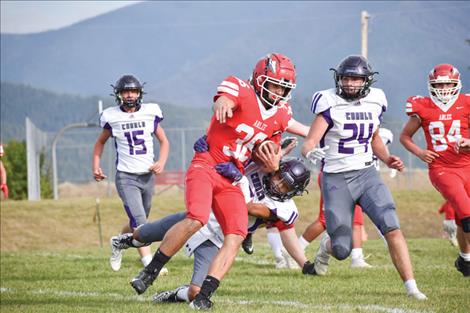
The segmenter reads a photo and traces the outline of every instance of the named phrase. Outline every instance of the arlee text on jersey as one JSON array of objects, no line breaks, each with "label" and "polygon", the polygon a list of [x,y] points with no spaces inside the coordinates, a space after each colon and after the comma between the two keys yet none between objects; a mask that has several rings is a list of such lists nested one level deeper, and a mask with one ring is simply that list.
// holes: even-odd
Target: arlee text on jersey
[{"label": "arlee text on jersey", "polygon": [[253,125],[255,125],[253,126],[261,130],[262,131],[263,131],[266,129],[267,125],[267,124],[264,123],[257,120]]},{"label": "arlee text on jersey", "polygon": [[440,114],[439,116],[439,120],[452,120],[453,118],[452,119],[452,114]]}]

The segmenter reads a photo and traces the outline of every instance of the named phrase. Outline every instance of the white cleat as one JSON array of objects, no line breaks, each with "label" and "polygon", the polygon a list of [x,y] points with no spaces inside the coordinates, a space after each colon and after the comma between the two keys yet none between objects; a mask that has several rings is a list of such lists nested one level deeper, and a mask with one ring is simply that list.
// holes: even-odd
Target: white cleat
[{"label": "white cleat", "polygon": [[113,243],[115,237],[110,238],[111,253],[112,251],[111,256],[109,260],[110,264],[110,265],[113,271],[119,271],[121,267],[122,259],[122,249],[120,249],[115,245]]},{"label": "white cleat", "polygon": [[326,249],[326,243],[329,239],[330,238],[326,232],[325,233],[321,240],[319,248],[318,248],[314,262],[314,268],[317,275],[322,276],[326,275],[326,274],[328,270],[329,262],[330,257]]},{"label": "white cleat", "polygon": [[369,264],[362,258],[354,258],[356,259],[351,259],[350,268],[372,268],[373,266]]},{"label": "white cleat", "polygon": [[418,290],[417,291],[410,293],[408,293],[408,296],[421,301],[429,299],[427,297],[427,296]]},{"label": "white cleat", "polygon": [[449,241],[453,246],[458,247],[458,242],[456,236],[457,230],[457,226],[455,222],[455,220],[444,220],[443,223],[443,228],[446,233],[447,233]]},{"label": "white cleat", "polygon": [[278,269],[288,269],[288,265],[285,259],[283,258],[279,258],[281,259],[276,259],[276,263],[275,268]]}]

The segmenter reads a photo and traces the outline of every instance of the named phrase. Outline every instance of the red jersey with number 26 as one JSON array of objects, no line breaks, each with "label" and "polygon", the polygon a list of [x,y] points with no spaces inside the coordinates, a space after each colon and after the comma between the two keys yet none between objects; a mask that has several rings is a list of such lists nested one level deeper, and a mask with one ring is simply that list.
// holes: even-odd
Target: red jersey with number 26
[{"label": "red jersey with number 26", "polygon": [[221,82],[217,89],[217,93],[214,97],[214,103],[219,97],[224,96],[232,100],[236,105],[233,111],[233,117],[227,119],[223,124],[216,120],[215,115],[212,116],[211,123],[207,132],[207,140],[209,147],[209,152],[216,163],[231,161],[244,173],[244,167],[250,158],[253,147],[266,139],[269,139],[279,143],[281,135],[287,128],[292,117],[291,107],[286,103],[282,103],[267,110],[264,107],[253,88],[250,84],[234,76],[230,76]]},{"label": "red jersey with number 26", "polygon": [[441,167],[450,167],[454,168],[470,166],[470,153],[456,153],[454,149],[457,140],[461,138],[469,138],[470,98],[470,94],[460,94],[458,98],[453,105],[447,108],[436,104],[429,97],[415,96],[408,99],[406,107],[406,113],[410,116],[417,115],[421,120],[421,125],[424,131],[428,150],[434,151],[440,155],[429,165],[430,169]]}]

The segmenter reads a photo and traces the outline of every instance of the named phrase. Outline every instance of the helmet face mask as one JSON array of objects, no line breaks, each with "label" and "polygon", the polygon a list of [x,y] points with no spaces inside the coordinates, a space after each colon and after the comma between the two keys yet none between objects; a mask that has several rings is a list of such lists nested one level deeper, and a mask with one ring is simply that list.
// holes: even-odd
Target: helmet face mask
[{"label": "helmet face mask", "polygon": [[[126,108],[139,108],[141,103],[144,92],[143,91],[143,86],[140,82],[135,76],[131,75],[125,75],[118,79],[115,85],[111,85],[113,88],[113,95],[117,104]],[[133,96],[134,95],[128,93],[128,97],[123,97],[122,93],[125,91],[133,91],[138,93],[137,97]]]},{"label": "helmet face mask", "polygon": [[[257,62],[252,76],[250,80],[257,94],[261,99],[264,102],[271,107],[276,105],[281,101],[288,101],[291,97],[291,93],[296,87],[295,67],[289,58],[281,54],[274,53],[268,55]],[[284,89],[281,95],[274,91],[281,87]]]},{"label": "helmet face mask", "polygon": [[310,173],[304,163],[299,159],[289,159],[281,161],[279,170],[277,172],[268,174],[263,177],[264,188],[267,195],[274,200],[279,201],[285,201],[292,198],[292,197],[302,195],[306,188],[310,180]]},{"label": "helmet face mask", "polygon": [[462,87],[462,84],[460,78],[460,74],[457,68],[450,64],[439,64],[433,68],[430,72],[428,76],[428,88],[430,96],[435,103],[441,103],[444,105],[449,106],[453,104],[458,97],[459,94]]},{"label": "helmet face mask", "polygon": [[[368,95],[370,91],[370,87],[374,81],[374,76],[378,72],[374,72],[368,62],[364,57],[356,55],[351,55],[342,60],[336,69],[330,68],[334,73],[334,78],[337,95],[347,100],[353,100],[362,98]],[[353,78],[361,78],[363,82],[361,84],[353,83],[353,81],[360,81]],[[349,84],[345,85],[343,81],[348,81],[354,85]]]}]

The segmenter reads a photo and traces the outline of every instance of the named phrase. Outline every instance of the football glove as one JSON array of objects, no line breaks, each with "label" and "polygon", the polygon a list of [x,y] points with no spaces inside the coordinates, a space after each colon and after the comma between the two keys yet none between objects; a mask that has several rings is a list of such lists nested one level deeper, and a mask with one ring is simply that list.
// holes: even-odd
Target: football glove
[{"label": "football glove", "polygon": [[215,166],[215,168],[218,173],[226,178],[231,179],[234,181],[239,181],[243,176],[243,175],[235,165],[231,162],[226,162],[224,163],[220,163]]},{"label": "football glove", "polygon": [[329,146],[325,146],[322,148],[315,148],[307,153],[306,155],[306,159],[310,161],[312,164],[316,164],[318,162],[316,161],[321,161],[326,155],[326,150],[330,149],[329,148]]},{"label": "football glove", "polygon": [[302,269],[302,273],[306,275],[317,275],[314,268],[314,263],[309,262],[311,261],[306,261],[304,264]]},{"label": "football glove", "polygon": [[197,153],[207,152],[209,148],[207,141],[207,136],[205,135],[196,140],[196,141],[194,144],[193,148]]}]

